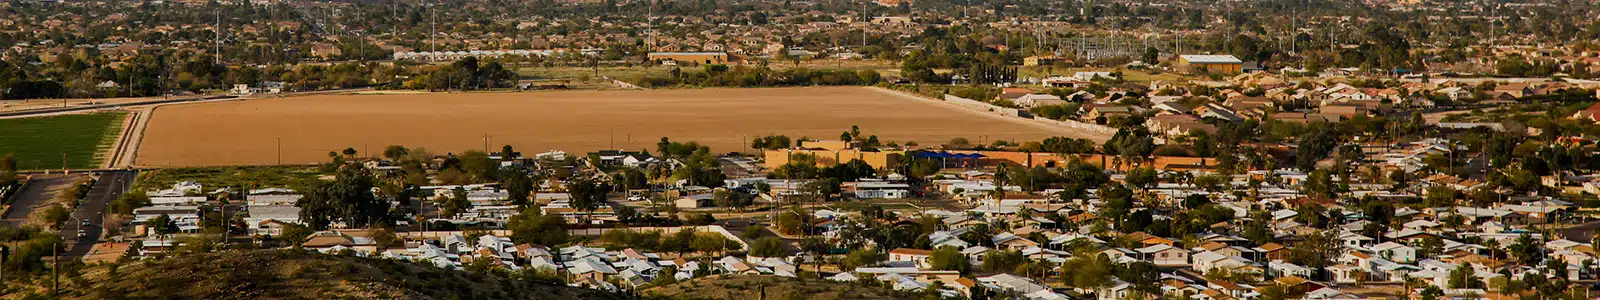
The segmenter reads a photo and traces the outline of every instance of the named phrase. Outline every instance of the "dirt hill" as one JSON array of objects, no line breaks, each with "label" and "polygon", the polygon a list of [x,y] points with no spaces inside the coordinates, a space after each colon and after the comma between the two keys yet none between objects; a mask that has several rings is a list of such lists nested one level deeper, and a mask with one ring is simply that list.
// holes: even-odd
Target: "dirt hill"
[{"label": "dirt hill", "polygon": [[[115,268],[103,265],[85,268],[77,279],[62,274],[63,299],[626,299],[626,296],[558,285],[513,280],[502,276],[477,274],[443,269],[404,261],[329,255],[289,250],[250,250],[187,255],[177,257],[130,262]],[[3,298],[18,299],[48,294],[49,279],[44,276],[35,289],[13,290]]]}]

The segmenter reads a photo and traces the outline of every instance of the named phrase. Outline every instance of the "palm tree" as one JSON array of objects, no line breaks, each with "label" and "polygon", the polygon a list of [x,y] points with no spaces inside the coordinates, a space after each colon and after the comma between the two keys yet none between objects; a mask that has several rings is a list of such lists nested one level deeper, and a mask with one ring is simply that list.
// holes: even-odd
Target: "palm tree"
[{"label": "palm tree", "polygon": [[1017,213],[1019,220],[1018,224],[1024,223],[1033,218],[1035,213],[1033,209],[1026,207],[1021,207]]},{"label": "palm tree", "polygon": [[1496,251],[1498,251],[1500,246],[1498,240],[1494,239],[1489,239],[1482,242],[1482,245],[1490,250],[1491,254],[1490,256],[1491,260],[1497,262],[1497,258]]}]

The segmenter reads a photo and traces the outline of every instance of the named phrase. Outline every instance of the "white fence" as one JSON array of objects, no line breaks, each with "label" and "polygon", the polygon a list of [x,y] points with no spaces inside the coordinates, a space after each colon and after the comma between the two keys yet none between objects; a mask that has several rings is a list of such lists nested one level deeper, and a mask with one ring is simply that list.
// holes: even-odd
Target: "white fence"
[{"label": "white fence", "polygon": [[1010,117],[1021,117],[1027,115],[1021,110],[1013,108],[1008,108],[970,99],[960,97],[948,94],[944,94],[943,100],[955,104],[960,107],[982,112],[995,114]]},{"label": "white fence", "polygon": [[641,87],[634,84],[619,80],[614,78],[610,78],[609,76],[602,76],[602,78],[611,81],[620,88],[625,89],[648,90],[645,88]]},{"label": "white fence", "polygon": [[1092,133],[1110,136],[1111,135],[1115,135],[1118,129],[1102,125],[1081,122],[1070,120],[1055,120],[1036,116],[1031,119],[1034,121],[1056,126],[1061,126],[1070,128],[1077,130],[1087,131]]},{"label": "white fence", "polygon": [[1056,120],[1035,116],[1030,117],[1023,111],[1018,109],[1002,107],[979,101],[946,94],[943,100],[954,104],[960,107],[966,108],[982,112],[991,113],[1003,116],[1012,117],[1018,117],[1054,126],[1058,126],[1085,131],[1095,134],[1110,136],[1116,133],[1117,129],[1106,126],[1069,120]]}]

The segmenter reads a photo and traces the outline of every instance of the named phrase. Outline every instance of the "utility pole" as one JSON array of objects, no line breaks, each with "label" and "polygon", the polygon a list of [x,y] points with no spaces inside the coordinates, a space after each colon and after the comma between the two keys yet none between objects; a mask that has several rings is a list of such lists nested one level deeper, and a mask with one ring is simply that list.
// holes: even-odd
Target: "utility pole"
[{"label": "utility pole", "polygon": [[[364,33],[364,30],[361,31],[356,34],[358,46],[361,52],[357,55],[360,61],[365,62],[366,60]],[[363,12],[358,9],[356,11],[358,20],[361,20],[363,16]]]},{"label": "utility pole", "polygon": [[436,38],[437,32],[437,28],[436,24],[437,20],[437,11],[433,6],[429,5],[429,10],[431,14],[430,29],[430,52],[434,52],[431,56],[436,56],[437,54]]},{"label": "utility pole", "polygon": [[648,44],[647,51],[652,52],[654,51],[654,47],[656,44],[656,35],[653,29],[653,9],[655,4],[655,0],[651,0],[648,6],[647,11],[647,18],[646,18],[648,37]]},{"label": "utility pole", "polygon": [[57,240],[52,240],[52,266],[51,270],[52,274],[52,279],[51,290],[53,296],[59,296],[59,262],[60,258],[58,252]]},{"label": "utility pole", "polygon": [[216,15],[216,21],[214,29],[214,48],[213,52],[214,58],[214,64],[221,64],[220,60],[221,52],[220,54],[221,31],[222,29],[220,21],[220,14],[222,10],[219,6]]}]

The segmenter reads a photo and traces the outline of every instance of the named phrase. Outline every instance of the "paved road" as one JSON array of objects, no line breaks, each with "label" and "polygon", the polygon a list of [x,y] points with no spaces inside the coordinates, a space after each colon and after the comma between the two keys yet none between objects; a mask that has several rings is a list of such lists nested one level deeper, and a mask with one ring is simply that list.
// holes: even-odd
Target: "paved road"
[{"label": "paved road", "polygon": [[75,106],[0,112],[0,117],[23,117],[56,114],[86,111],[96,110],[119,109],[125,107],[147,105],[167,104],[213,100],[221,100],[237,98],[237,96],[223,95],[217,95],[215,96],[210,96],[164,99],[155,99],[143,101]]},{"label": "paved road", "polygon": [[73,183],[77,177],[63,174],[42,174],[34,175],[25,189],[21,190],[14,200],[11,209],[6,212],[3,217],[3,223],[9,226],[16,226],[24,223],[37,207],[47,203],[55,196],[53,191]]},{"label": "paved road", "polygon": [[[108,171],[100,173],[99,179],[94,184],[75,212],[73,220],[68,222],[59,233],[64,240],[75,242],[69,243],[70,247],[63,255],[71,257],[82,257],[88,254],[93,245],[97,243],[104,237],[103,228],[104,213],[109,202],[119,197],[130,188],[136,174],[135,171]],[[86,235],[81,238],[76,236],[78,230],[83,230]],[[80,222],[86,218],[89,226],[82,226]]]},{"label": "paved road", "polygon": [[1600,229],[1600,221],[1592,221],[1566,228],[1557,230],[1566,240],[1577,241],[1581,243],[1590,241],[1595,230]]}]

